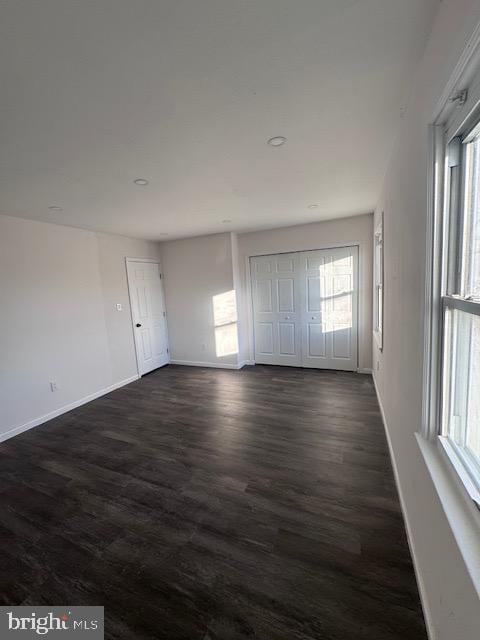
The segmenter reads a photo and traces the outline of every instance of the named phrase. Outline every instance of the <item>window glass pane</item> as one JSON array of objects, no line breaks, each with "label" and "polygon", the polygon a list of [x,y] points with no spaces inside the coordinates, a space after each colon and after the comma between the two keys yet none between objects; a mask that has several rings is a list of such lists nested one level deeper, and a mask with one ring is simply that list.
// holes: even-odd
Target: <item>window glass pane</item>
[{"label": "window glass pane", "polygon": [[462,258],[462,295],[480,299],[480,137],[466,145],[465,170],[465,194],[464,225]]},{"label": "window glass pane", "polygon": [[480,471],[480,316],[474,315],[456,310],[448,310],[446,320],[445,383],[446,404],[445,427],[446,435],[459,447],[463,450],[473,465],[477,465]]}]

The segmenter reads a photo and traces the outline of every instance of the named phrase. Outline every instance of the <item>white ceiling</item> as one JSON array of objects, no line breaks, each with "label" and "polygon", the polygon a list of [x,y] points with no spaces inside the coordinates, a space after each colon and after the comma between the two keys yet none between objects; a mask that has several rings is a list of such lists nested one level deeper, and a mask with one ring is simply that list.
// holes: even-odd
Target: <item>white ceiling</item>
[{"label": "white ceiling", "polygon": [[[0,79],[1,95],[0,146],[0,213],[145,238],[162,239],[222,231],[274,227],[369,212],[375,205],[415,68],[423,49],[439,0],[41,0],[2,0],[0,11]],[[266,139],[278,135],[287,136],[287,144],[276,149],[267,145]],[[132,183],[137,176],[149,179],[149,185],[141,188]],[[64,212],[51,212],[50,205],[62,206]]]}]

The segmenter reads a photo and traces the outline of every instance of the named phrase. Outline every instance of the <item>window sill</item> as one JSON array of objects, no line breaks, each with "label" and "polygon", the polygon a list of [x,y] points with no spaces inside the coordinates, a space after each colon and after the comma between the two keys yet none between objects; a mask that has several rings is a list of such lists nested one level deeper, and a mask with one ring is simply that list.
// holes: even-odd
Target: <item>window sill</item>
[{"label": "window sill", "polygon": [[442,439],[438,439],[438,444],[427,440],[417,432],[416,436],[418,444],[448,521],[478,596],[480,597],[480,512],[466,487],[457,473],[458,460],[455,460],[455,454],[448,442],[446,447]]},{"label": "window sill", "polygon": [[440,447],[447,459],[448,463],[452,465],[464,489],[470,498],[475,504],[478,509],[480,509],[480,493],[477,487],[468,473],[454,445],[445,437],[439,437],[438,439]]}]

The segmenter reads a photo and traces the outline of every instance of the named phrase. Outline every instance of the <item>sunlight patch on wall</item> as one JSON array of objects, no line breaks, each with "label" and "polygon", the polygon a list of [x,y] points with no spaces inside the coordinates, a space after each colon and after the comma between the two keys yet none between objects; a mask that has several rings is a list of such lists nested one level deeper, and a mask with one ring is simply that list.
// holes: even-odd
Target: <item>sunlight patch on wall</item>
[{"label": "sunlight patch on wall", "polygon": [[221,357],[238,354],[237,307],[235,290],[231,290],[226,292],[213,296],[212,300],[213,304],[213,311],[215,330],[215,339],[216,353],[217,357]]},{"label": "sunlight patch on wall", "polygon": [[323,263],[318,268],[319,276],[309,276],[307,280],[307,289],[308,307],[307,312],[319,312],[326,332],[336,331],[348,329],[353,326],[353,260],[351,256],[345,258],[337,259]]},{"label": "sunlight patch on wall", "polygon": [[214,323],[215,327],[231,323],[237,322],[237,310],[235,290],[231,290],[220,294],[213,296],[213,301]]},{"label": "sunlight patch on wall", "polygon": [[232,324],[220,326],[215,328],[215,335],[216,353],[217,357],[221,357],[238,354],[238,345],[237,324],[233,322]]}]

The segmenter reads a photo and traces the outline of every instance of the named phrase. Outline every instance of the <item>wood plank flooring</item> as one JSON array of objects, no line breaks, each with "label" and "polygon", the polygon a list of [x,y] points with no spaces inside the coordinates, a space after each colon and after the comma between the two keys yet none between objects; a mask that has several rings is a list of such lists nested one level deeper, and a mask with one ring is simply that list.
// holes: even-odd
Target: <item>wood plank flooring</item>
[{"label": "wood plank flooring", "polygon": [[0,604],[105,605],[106,639],[241,640],[426,640],[423,618],[377,402],[370,376],[349,373],[259,366],[236,371],[169,366],[0,445],[0,554]]}]

